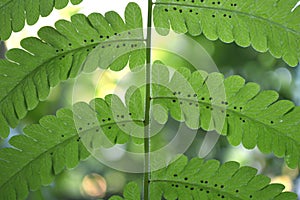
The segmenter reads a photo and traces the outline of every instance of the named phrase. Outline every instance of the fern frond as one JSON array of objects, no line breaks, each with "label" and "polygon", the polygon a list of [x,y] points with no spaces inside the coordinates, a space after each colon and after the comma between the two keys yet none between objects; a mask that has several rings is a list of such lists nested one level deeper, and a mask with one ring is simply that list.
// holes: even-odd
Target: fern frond
[{"label": "fern frond", "polygon": [[[113,144],[126,142],[130,139],[137,143],[143,142],[142,135],[143,137],[143,120],[135,109],[143,109],[142,99],[139,90],[133,88],[128,90],[126,97],[127,106],[126,107],[116,95],[109,95],[102,99],[95,99],[88,104],[84,103],[79,103],[75,104],[72,111],[68,109],[62,109],[57,112],[56,116],[45,116],[40,120],[40,124],[30,125],[24,128],[24,134],[12,137],[8,142],[14,147],[10,148],[4,148],[0,150],[0,163],[1,167],[0,174],[0,190],[1,198],[9,200],[12,199],[24,199],[28,194],[28,190],[36,190],[41,186],[51,183],[55,175],[61,172],[65,167],[72,168],[76,166],[80,160],[87,158],[91,152],[97,149],[98,145],[102,142],[107,144],[106,138]],[[142,134],[140,137],[138,133]]]},{"label": "fern frond", "polygon": [[12,137],[9,142],[14,148],[4,148],[0,150],[0,163],[1,167],[0,174],[0,188],[1,198],[9,200],[20,199],[25,199],[28,194],[28,190],[35,190],[43,185],[50,184],[53,180],[54,176],[61,172],[65,167],[72,168],[76,166],[80,160],[87,158],[90,154],[86,149],[81,141],[74,124],[72,111],[67,109],[62,109],[57,112],[57,116],[46,116],[41,119],[39,125],[33,125],[27,126],[24,130],[25,134]]},{"label": "fern frond", "polygon": [[[38,33],[40,39],[31,37],[21,41],[21,45],[26,50],[16,49],[12,49],[6,53],[7,60],[0,60],[0,136],[5,137],[9,134],[9,126],[16,127],[20,119],[24,118],[28,110],[35,108],[40,101],[46,99],[49,93],[50,88],[58,84],[60,81],[75,77],[83,70],[89,72],[94,70],[98,67],[105,68],[109,67],[113,70],[120,70],[124,68],[129,60],[130,69],[143,65],[145,61],[144,42],[142,27],[142,18],[140,9],[136,3],[131,3],[126,7],[125,16],[125,23],[117,13],[113,12],[106,13],[105,17],[100,14],[95,13],[91,14],[87,17],[81,14],[73,15],[70,22],[63,20],[58,21],[55,25],[56,29],[49,27],[42,27]],[[134,11],[135,15],[131,15]]]},{"label": "fern frond", "polygon": [[[1,0],[0,5],[0,40],[5,40],[9,38],[12,32],[12,31],[17,32],[21,31],[24,27],[26,19],[28,25],[32,25],[36,23],[40,16],[45,17],[49,15],[52,12],[53,8],[60,9],[65,8],[69,2],[69,0],[55,0],[46,1],[38,0]],[[76,5],[82,2],[82,0],[70,0],[73,5]]]},{"label": "fern frond", "polygon": [[152,173],[150,184],[151,192],[151,199],[162,199],[162,195],[165,199],[194,200],[207,200],[212,199],[216,200],[220,199],[237,200],[297,200],[297,194],[289,192],[282,192],[284,186],[280,184],[270,184],[270,178],[263,175],[256,175],[257,171],[255,168],[247,167],[240,167],[237,162],[228,162],[221,165],[217,160],[210,160],[206,162],[199,158],[195,158],[189,161],[186,156],[181,156],[167,167]]},{"label": "fern frond", "polygon": [[[225,79],[221,73],[214,73],[208,74],[203,71],[198,71],[191,73],[186,67],[174,72],[172,77],[169,81],[169,70],[163,65],[156,63],[153,67],[153,95],[152,93],[153,104],[159,104],[159,110],[153,110],[155,120],[164,124],[169,113],[176,120],[184,122],[192,129],[201,128],[205,130],[215,130],[222,134],[227,136],[229,142],[235,146],[241,143],[248,149],[252,149],[256,146],[264,153],[268,153],[273,152],[276,156],[280,157],[284,156],[287,163],[290,167],[294,168],[299,164],[300,152],[300,107],[296,107],[291,101],[285,100],[278,101],[279,94],[274,91],[260,91],[259,85],[251,82],[245,84],[245,80],[239,76],[232,76]],[[162,115],[167,117],[161,119],[156,116],[158,112]]]},{"label": "fern frond", "polygon": [[154,23],[158,32],[164,35],[166,35],[171,27],[175,32],[182,33],[189,33],[195,36],[203,33],[208,39],[213,40],[219,39],[227,43],[235,41],[235,43],[243,47],[251,45],[258,51],[263,52],[269,50],[272,55],[277,58],[282,57],[285,62],[292,66],[296,66],[300,59],[300,28],[299,24],[300,10],[291,11],[298,0],[283,1],[271,0],[267,1],[243,0],[226,1],[222,0],[217,1],[213,0],[159,0],[155,2],[154,15]]}]

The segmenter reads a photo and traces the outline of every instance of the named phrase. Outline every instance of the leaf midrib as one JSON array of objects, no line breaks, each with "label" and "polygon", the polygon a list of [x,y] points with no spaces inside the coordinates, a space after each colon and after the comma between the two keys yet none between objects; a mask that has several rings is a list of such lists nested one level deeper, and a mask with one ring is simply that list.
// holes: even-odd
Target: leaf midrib
[{"label": "leaf midrib", "polygon": [[238,200],[244,200],[243,198],[234,196],[234,195],[230,193],[225,190],[226,191],[219,189],[214,188],[216,187],[211,187],[207,186],[194,183],[185,182],[181,181],[168,180],[164,179],[152,179],[151,181],[152,183],[159,182],[176,183],[183,185],[190,185],[195,187],[199,187],[203,188],[208,189],[211,191],[216,191],[216,194],[218,194],[218,192],[223,194],[227,194],[229,196],[233,199]]},{"label": "leaf midrib", "polygon": [[161,97],[151,97],[151,99],[166,99],[175,100],[179,99],[180,100],[193,102],[204,105],[212,106],[215,108],[222,110],[222,109],[227,110],[228,110],[233,113],[239,116],[241,116],[250,120],[250,121],[254,121],[254,122],[262,125],[267,127],[269,129],[273,130],[275,134],[279,135],[280,136],[284,136],[295,142],[297,144],[299,144],[300,143],[293,138],[288,135],[283,133],[282,131],[278,130],[277,129],[254,118],[248,116],[244,114],[228,108],[229,107],[222,107],[218,105],[212,104],[206,102],[200,101],[198,99],[198,101],[190,99],[183,98],[177,97],[165,97],[159,96]]},{"label": "leaf midrib", "polygon": [[[57,55],[46,60],[42,63],[37,66],[36,68],[31,71],[26,75],[8,92],[6,96],[0,100],[0,105],[2,105],[5,100],[10,97],[13,92],[18,89],[20,85],[24,85],[21,83],[25,82],[25,80],[29,79],[30,76],[34,76],[34,74],[38,72],[40,68],[41,68],[46,65],[46,68],[51,61],[64,55],[70,54],[70,53],[74,52],[78,52],[88,47],[97,46],[101,44],[107,43],[109,41],[103,41],[103,42],[91,44],[74,49],[73,49],[62,54]],[[112,43],[116,43],[126,41],[126,42],[133,41],[137,42],[140,41],[146,41],[143,39],[125,39],[121,40],[114,40],[109,42]],[[19,119],[19,118],[16,114],[16,118]],[[28,112],[28,108],[26,108],[27,110]],[[90,54],[89,52],[88,56]],[[39,97],[38,99],[40,100]],[[12,62],[11,60],[10,62]],[[21,64],[20,65],[21,67]]]},{"label": "leaf midrib", "polygon": [[225,11],[234,13],[247,16],[258,19],[259,20],[266,21],[267,23],[274,24],[274,25],[286,30],[293,33],[293,34],[300,35],[300,32],[297,31],[293,29],[283,25],[277,22],[269,20],[269,19],[259,16],[244,12],[235,10],[232,10],[224,8],[220,8],[208,6],[194,5],[185,4],[175,3],[168,3],[158,2],[153,4],[160,5],[170,5],[181,6],[190,7],[206,9],[215,10]]}]

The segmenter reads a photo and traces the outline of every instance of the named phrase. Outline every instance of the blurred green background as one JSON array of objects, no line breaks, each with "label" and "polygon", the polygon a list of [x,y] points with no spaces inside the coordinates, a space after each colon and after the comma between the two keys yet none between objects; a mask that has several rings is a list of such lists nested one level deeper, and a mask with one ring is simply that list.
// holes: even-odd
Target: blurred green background
[{"label": "blurred green background", "polygon": [[[176,53],[165,52],[163,49],[171,46],[181,52],[185,52],[185,57],[204,54],[201,58],[202,67],[210,67],[210,62],[214,62],[217,70],[223,73],[226,77],[235,74],[241,75],[248,81],[252,81],[260,84],[262,89],[270,89],[278,91],[281,98],[292,100],[296,105],[300,105],[300,70],[299,66],[294,68],[287,66],[282,60],[273,58],[269,53],[258,53],[252,48],[241,48],[234,44],[225,44],[219,41],[209,41],[203,36],[195,37],[187,36],[181,38],[170,43],[166,42],[168,38],[157,38],[157,43],[160,50],[154,50],[153,55],[154,59],[160,59],[167,64],[175,68],[187,66],[193,69],[191,64]],[[38,191],[32,192],[28,198],[30,200],[41,199],[45,199],[49,200],[54,199],[69,200],[82,199],[107,199],[114,194],[121,194],[126,183],[130,181],[135,181],[142,185],[142,174],[125,173],[111,168],[101,163],[91,156],[74,169],[65,172],[58,176],[50,186],[44,187]],[[107,94],[115,92],[122,95],[127,86],[135,82],[139,82],[142,77],[134,77],[127,68],[120,72],[113,72],[109,70],[102,73],[99,79],[99,73],[85,74],[81,75],[79,79],[66,81],[54,88],[52,90],[47,101],[41,102],[38,107],[29,113],[28,115],[17,128],[11,131],[11,136],[18,134],[22,134],[22,128],[27,124],[37,123],[40,118],[45,115],[54,114],[59,108],[66,107],[71,107],[72,103],[78,100],[90,101],[90,96],[103,97]],[[276,158],[272,154],[266,155],[261,154],[257,149],[251,150],[246,150],[242,146],[234,147],[230,146],[225,137],[220,137],[215,145],[212,140],[216,137],[214,132],[207,133],[199,130],[195,137],[194,141],[185,153],[190,158],[199,156],[202,143],[207,134],[213,135],[206,139],[207,145],[201,148],[207,148],[209,153],[205,156],[205,159],[219,159],[222,163],[231,160],[238,161],[242,165],[246,165],[254,167],[258,169],[258,173],[262,173],[271,177],[273,182],[280,182],[286,186],[286,190],[300,193],[299,169],[292,170],[288,168],[282,159]],[[160,135],[155,137],[153,142],[157,143],[161,146],[165,146],[175,132],[174,128],[179,126],[178,122],[170,119]],[[80,11],[81,7],[70,7],[60,12],[61,16],[69,17],[70,15]],[[0,58],[4,58],[5,44],[1,43],[0,53]],[[0,142],[2,147],[8,147],[7,140],[4,140]],[[8,46],[13,47],[11,40],[7,42]],[[132,148],[143,149],[138,145]],[[214,145],[211,151],[208,150],[211,149],[210,144]],[[202,48],[199,52],[199,44]],[[19,37],[24,37],[24,35],[19,35]]]}]

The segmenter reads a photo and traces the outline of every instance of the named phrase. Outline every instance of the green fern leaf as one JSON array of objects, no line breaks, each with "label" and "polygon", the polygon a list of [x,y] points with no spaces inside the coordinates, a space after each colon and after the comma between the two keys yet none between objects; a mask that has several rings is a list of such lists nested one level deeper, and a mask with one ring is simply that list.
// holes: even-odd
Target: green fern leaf
[{"label": "green fern leaf", "polygon": [[[229,142],[235,146],[241,143],[248,149],[252,149],[256,146],[264,153],[268,153],[272,152],[279,157],[285,157],[287,164],[294,169],[298,164],[300,156],[300,136],[299,132],[300,124],[300,107],[296,107],[291,101],[283,100],[277,101],[279,96],[277,92],[273,91],[260,91],[259,85],[254,83],[249,83],[245,84],[245,80],[239,76],[232,76],[225,79],[221,73],[214,73],[208,74],[203,71],[198,71],[191,73],[188,69],[184,68],[175,72],[169,81],[169,70],[163,65],[156,63],[153,67],[153,95],[152,93],[153,104],[159,104],[159,110],[153,107],[154,118],[162,124],[167,120],[156,117],[158,112],[165,112],[164,117],[169,112],[172,118],[181,122],[185,121],[188,127],[195,129],[201,128],[205,130],[215,130],[222,134],[227,136]],[[165,77],[163,82],[158,77]]]},{"label": "green fern leaf", "polygon": [[[7,60],[0,60],[0,131],[0,136],[5,137],[9,134],[9,126],[16,127],[20,119],[24,118],[28,110],[35,108],[40,100],[45,100],[49,94],[50,88],[58,84],[60,81],[75,77],[83,70],[87,72],[93,71],[96,67],[105,68],[109,67],[113,70],[120,70],[124,68],[129,60],[129,66],[133,69],[144,64],[145,60],[144,43],[141,12],[137,4],[131,2],[127,7],[125,13],[125,23],[118,14],[114,12],[108,12],[104,18],[101,14],[94,13],[86,17],[81,14],[73,15],[70,22],[63,20],[58,21],[55,25],[56,29],[49,27],[43,27],[38,33],[40,39],[31,37],[21,41],[21,45],[26,50],[16,49],[12,49],[6,53]],[[135,15],[131,16],[134,11]]]},{"label": "green fern leaf", "polygon": [[[50,1],[44,0],[1,0],[0,5],[0,40],[5,40],[9,38],[12,32],[12,31],[17,32],[21,31],[24,27],[26,19],[28,25],[33,25],[39,20],[39,16],[46,17],[52,12],[53,8],[60,9],[66,7],[69,2],[69,0],[55,0]],[[82,2],[82,0],[70,0],[72,4],[76,5]]]},{"label": "green fern leaf", "polygon": [[296,66],[300,59],[299,43],[300,39],[300,25],[299,27],[300,10],[290,11],[299,0],[282,1],[272,0],[266,1],[244,0],[225,1],[223,0],[188,0],[159,0],[155,2],[154,15],[154,23],[159,33],[166,35],[171,27],[175,32],[182,33],[189,33],[194,36],[203,33],[208,39],[213,40],[219,39],[227,43],[235,41],[239,45],[243,47],[251,45],[258,51],[263,52],[269,50],[272,55],[277,58],[282,57],[285,62],[292,66]]},{"label": "green fern leaf", "polygon": [[[89,149],[94,150],[99,145],[99,141],[103,141],[100,145],[119,144],[123,144],[129,141],[130,139],[139,144],[143,143],[144,117],[143,113],[144,107],[140,90],[133,87],[126,92],[126,106],[117,95],[107,95],[104,100],[99,98],[92,100],[89,104],[83,103],[78,103],[74,105],[75,123],[80,136],[84,139]],[[105,138],[101,137],[102,132],[106,136]],[[95,144],[89,142],[91,141],[95,142]]]},{"label": "green fern leaf", "polygon": [[270,184],[270,178],[263,175],[256,175],[257,171],[255,168],[247,167],[240,167],[237,162],[228,162],[221,165],[217,160],[210,160],[206,162],[199,158],[195,158],[189,161],[186,156],[180,156],[177,160],[165,168],[164,168],[152,173],[150,185],[151,190],[151,199],[161,199],[163,195],[165,199],[193,200],[194,199],[209,200],[207,199],[249,200],[296,200],[298,195],[290,192],[282,192],[284,186],[280,184]]},{"label": "green fern leaf", "polygon": [[39,125],[29,125],[24,130],[24,135],[13,136],[9,141],[13,148],[4,148],[0,150],[0,163],[1,167],[0,174],[0,194],[3,199],[24,199],[28,194],[28,190],[36,190],[42,185],[48,184],[52,182],[54,176],[62,171],[65,167],[72,168],[76,166],[80,160],[84,159],[99,147],[99,144],[108,146],[109,142],[113,145],[117,143],[123,143],[128,142],[130,138],[137,143],[143,142],[143,120],[135,109],[139,109],[143,110],[142,98],[139,90],[132,88],[127,91],[126,98],[127,105],[126,107],[116,95],[109,95],[102,99],[93,99],[90,104],[80,103],[75,104],[72,111],[68,109],[62,109],[58,111],[56,116],[46,116],[41,119]]},{"label": "green fern leaf", "polygon": [[1,166],[0,177],[0,188],[1,198],[9,200],[18,199],[25,199],[28,194],[28,190],[36,190],[42,185],[50,184],[56,174],[60,173],[65,167],[72,168],[76,166],[79,161],[88,157],[89,153],[80,141],[80,137],[77,133],[73,119],[73,114],[71,110],[65,109],[57,111],[57,116],[46,116],[41,119],[39,125],[33,125],[27,126],[24,130],[25,134],[12,137],[9,142],[15,148],[4,148],[0,150],[0,162]]}]

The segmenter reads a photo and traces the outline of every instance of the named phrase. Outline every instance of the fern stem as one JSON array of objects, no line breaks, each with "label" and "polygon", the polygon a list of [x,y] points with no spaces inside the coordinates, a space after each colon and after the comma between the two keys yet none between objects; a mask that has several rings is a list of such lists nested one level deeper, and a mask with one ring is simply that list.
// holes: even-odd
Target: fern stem
[{"label": "fern stem", "polygon": [[144,135],[144,151],[145,155],[144,168],[144,200],[149,200],[150,198],[149,188],[150,184],[149,185],[150,179],[150,127],[150,106],[151,96],[150,98],[151,92],[150,84],[151,78],[151,39],[152,31],[151,33],[152,23],[152,8],[153,4],[152,0],[148,0],[148,11],[147,26],[146,57],[146,88],[145,109],[145,119],[144,126],[145,124]]}]

